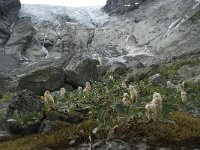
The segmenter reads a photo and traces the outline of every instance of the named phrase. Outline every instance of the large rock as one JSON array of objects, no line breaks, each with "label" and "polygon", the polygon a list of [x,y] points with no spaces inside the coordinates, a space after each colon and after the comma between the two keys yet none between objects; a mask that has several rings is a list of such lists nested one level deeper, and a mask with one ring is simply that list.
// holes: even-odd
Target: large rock
[{"label": "large rock", "polygon": [[121,75],[125,73],[128,69],[128,67],[123,63],[120,62],[116,62],[112,64],[108,70],[108,71]]},{"label": "large rock", "polygon": [[35,112],[39,112],[44,106],[44,102],[35,94],[31,91],[27,90],[22,90],[24,91],[19,91],[15,93],[13,97],[11,99],[8,106],[7,115],[6,114],[7,119],[10,119],[13,115],[14,111],[17,110],[20,115],[23,116],[24,116],[31,113]]},{"label": "large rock", "polygon": [[156,74],[154,75],[150,77],[149,76],[149,81],[151,85],[156,86],[166,86],[167,84],[167,83],[163,76],[159,74]]},{"label": "large rock", "polygon": [[8,40],[10,36],[11,31],[10,30],[11,25],[15,22],[19,13],[19,11],[21,7],[20,1],[18,0],[1,0],[0,3],[0,17],[1,15],[0,20],[0,48],[3,47]]},{"label": "large rock", "polygon": [[75,67],[74,71],[72,70],[65,70],[65,83],[72,85],[75,89],[76,88],[79,86],[84,86],[85,84],[85,82],[97,80],[98,78],[98,73],[97,66],[98,62],[99,61],[88,58],[83,60]]},{"label": "large rock", "polygon": [[36,95],[32,92],[27,90],[23,90],[23,91],[16,92],[15,94],[10,101],[9,104],[6,116],[7,120],[12,119],[16,119],[14,120],[18,119],[14,117],[16,117],[16,114],[22,122],[21,121],[18,125],[16,121],[8,121],[8,128],[11,132],[19,134],[29,134],[37,131],[39,127],[40,121],[39,119],[37,122],[32,121],[35,119],[33,118],[29,118],[29,121],[32,123],[25,124],[25,122],[23,122],[23,118],[27,117],[28,115],[32,115],[35,113],[41,112],[44,107],[44,102]]},{"label": "large rock", "polygon": [[80,80],[77,73],[75,71],[71,70],[65,70],[65,76],[64,80],[65,78],[65,83],[72,85],[75,89],[76,88],[82,84],[81,82],[80,84]]},{"label": "large rock", "polygon": [[97,80],[98,76],[97,66],[98,62],[97,60],[93,60],[93,59],[92,59],[89,58],[85,59],[79,63],[75,69],[75,70],[77,73],[81,82],[81,83],[85,84],[85,82],[93,80]]},{"label": "large rock", "polygon": [[22,89],[28,89],[34,92],[39,95],[43,95],[46,90],[52,91],[57,90],[64,84],[64,71],[61,69],[56,67],[48,66],[46,67],[42,67],[38,69],[36,69],[27,74],[23,75],[19,77],[19,88]]}]

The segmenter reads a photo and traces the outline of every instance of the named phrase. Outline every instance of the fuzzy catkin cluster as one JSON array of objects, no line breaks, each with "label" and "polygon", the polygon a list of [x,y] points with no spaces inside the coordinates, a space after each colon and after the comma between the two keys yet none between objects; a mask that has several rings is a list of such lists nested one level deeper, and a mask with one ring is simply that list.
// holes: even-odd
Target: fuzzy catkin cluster
[{"label": "fuzzy catkin cluster", "polygon": [[65,88],[61,88],[60,91],[60,95],[63,99],[65,96],[66,91]]},{"label": "fuzzy catkin cluster", "polygon": [[156,106],[157,111],[161,111],[162,109],[162,98],[160,94],[160,93],[155,92],[153,95],[153,97],[152,104],[153,102]]},{"label": "fuzzy catkin cluster", "polygon": [[52,95],[51,95],[49,91],[45,91],[44,95],[45,101],[46,101],[48,105],[48,109],[53,110],[55,107],[54,99]]},{"label": "fuzzy catkin cluster", "polygon": [[123,100],[122,101],[125,107],[126,106],[130,106],[131,102],[130,102],[128,93],[124,93],[123,96]]},{"label": "fuzzy catkin cluster", "polygon": [[89,95],[92,89],[90,82],[86,82],[85,87],[83,91],[84,94]]},{"label": "fuzzy catkin cluster", "polygon": [[151,102],[149,103],[147,103],[145,107],[146,111],[146,115],[149,121],[156,121],[157,117],[157,109],[155,104]]},{"label": "fuzzy catkin cluster", "polygon": [[153,100],[151,102],[147,103],[145,107],[146,111],[146,115],[149,121],[156,121],[156,120],[158,113],[158,112],[162,111],[162,98],[160,94],[160,93],[155,92],[153,95]]},{"label": "fuzzy catkin cluster", "polygon": [[125,89],[127,89],[127,86],[125,82],[122,82],[121,87]]},{"label": "fuzzy catkin cluster", "polygon": [[138,99],[138,93],[134,86],[130,85],[129,84],[130,97],[133,101],[137,101]]},{"label": "fuzzy catkin cluster", "polygon": [[186,102],[187,100],[187,95],[185,91],[183,91],[182,90],[181,95],[182,102]]},{"label": "fuzzy catkin cluster", "polygon": [[80,92],[84,91],[82,90],[84,89],[80,86],[79,85],[77,90]]},{"label": "fuzzy catkin cluster", "polygon": [[172,81],[167,81],[167,88],[176,88],[178,87],[174,84],[170,82]]},{"label": "fuzzy catkin cluster", "polygon": [[177,92],[181,92],[184,91],[184,84],[180,83],[177,85]]}]

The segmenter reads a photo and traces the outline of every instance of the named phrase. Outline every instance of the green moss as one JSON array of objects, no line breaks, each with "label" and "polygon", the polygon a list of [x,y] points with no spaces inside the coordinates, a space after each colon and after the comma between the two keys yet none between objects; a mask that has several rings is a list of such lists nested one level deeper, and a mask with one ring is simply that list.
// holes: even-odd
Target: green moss
[{"label": "green moss", "polygon": [[68,126],[70,127],[65,127],[55,132],[42,134],[37,134],[10,140],[10,141],[0,143],[0,145],[1,149],[8,150],[18,149],[21,150],[25,150],[29,149],[34,150],[39,149],[37,150],[43,149],[48,147],[49,148],[58,149],[62,147],[66,147],[69,146],[69,138],[74,135],[79,137],[78,138],[76,141],[78,143],[82,142],[87,141],[89,136],[90,136],[92,130],[96,125],[94,121],[86,121],[78,125]]},{"label": "green moss", "polygon": [[4,97],[1,99],[0,100],[0,104],[5,104],[9,103],[10,99],[11,99],[11,95],[8,93],[2,96]]},{"label": "green moss", "polygon": [[119,128],[116,130],[116,134],[117,134],[119,138],[123,136],[123,140],[127,140],[131,138],[131,137],[144,136],[148,138],[148,143],[153,146],[157,145],[158,146],[165,145],[169,147],[172,143],[178,146],[184,145],[186,140],[188,142],[189,139],[194,139],[192,138],[200,137],[200,125],[199,127],[200,122],[200,118],[192,116],[186,113],[177,112],[170,116],[170,119],[175,121],[176,125],[172,124],[169,124],[161,122],[143,123],[126,127]]},{"label": "green moss", "polygon": [[[159,143],[160,145],[165,144],[169,144],[173,143],[177,145],[185,144],[183,142],[191,138],[200,137],[200,118],[192,116],[186,113],[177,112],[169,117],[176,122],[176,125],[159,122],[145,123],[138,124],[132,123],[128,126],[119,126],[115,131],[117,138],[123,138],[123,140],[127,140],[132,137],[141,136],[147,136],[149,144],[155,145]],[[0,147],[5,150],[12,150],[13,148],[22,150],[26,150],[27,148],[32,149],[37,149],[50,148],[57,149],[69,146],[69,137],[73,136],[79,136],[76,140],[77,144],[79,143],[88,141],[88,138],[91,134],[92,129],[95,128],[96,124],[94,121],[87,121],[77,125],[65,127],[55,132],[46,134],[38,134],[20,138],[1,143],[0,142]],[[106,137],[106,132],[102,130],[102,132],[99,132],[95,137],[99,139]]]}]

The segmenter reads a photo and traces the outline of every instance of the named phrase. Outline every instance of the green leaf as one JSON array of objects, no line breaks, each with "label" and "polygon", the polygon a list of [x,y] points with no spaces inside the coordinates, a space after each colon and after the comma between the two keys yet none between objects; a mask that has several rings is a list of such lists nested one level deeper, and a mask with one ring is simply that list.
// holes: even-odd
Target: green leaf
[{"label": "green leaf", "polygon": [[142,105],[138,102],[135,102],[135,104],[134,102],[132,106],[131,104],[132,108],[137,108],[141,106]]},{"label": "green leaf", "polygon": [[161,122],[164,123],[176,125],[175,121],[170,120],[166,119],[162,119]]},{"label": "green leaf", "polygon": [[170,115],[170,114],[173,110],[173,105],[168,103],[164,103],[166,104],[163,104],[162,111],[163,115],[166,116]]},{"label": "green leaf", "polygon": [[111,91],[113,88],[115,84],[113,80],[108,80],[107,85],[108,90]]},{"label": "green leaf", "polygon": [[125,110],[123,105],[119,103],[117,104],[116,104],[114,108],[117,113],[122,115],[123,114],[125,113]]}]

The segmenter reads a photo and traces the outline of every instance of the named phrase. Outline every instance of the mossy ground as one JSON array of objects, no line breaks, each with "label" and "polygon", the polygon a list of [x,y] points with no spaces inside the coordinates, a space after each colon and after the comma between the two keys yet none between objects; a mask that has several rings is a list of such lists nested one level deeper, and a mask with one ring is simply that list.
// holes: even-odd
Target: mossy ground
[{"label": "mossy ground", "polygon": [[[115,129],[115,133],[117,138],[125,141],[138,136],[146,136],[148,139],[148,143],[151,145],[164,146],[162,145],[173,146],[181,146],[188,144],[188,139],[194,139],[200,136],[200,119],[196,117],[190,115],[186,113],[179,112],[175,112],[169,117],[176,122],[176,125],[159,122],[143,123],[136,125],[133,123],[131,123],[127,126],[121,126]],[[76,143],[89,142],[89,136],[92,135],[92,130],[97,124],[93,121],[85,121],[78,125],[67,126],[62,128],[55,132],[42,134],[37,134],[10,140],[5,142],[0,143],[1,149],[8,150],[13,150],[14,147],[17,150],[22,150],[33,149],[31,150],[39,149],[50,148],[54,149],[65,148],[69,147],[69,139],[72,135],[77,136]],[[97,134],[91,137],[97,139],[102,139],[106,138],[107,131],[102,131]]]},{"label": "mossy ground", "polygon": [[11,97],[9,93],[5,93],[7,94],[3,95],[3,97],[4,98],[0,99],[0,105],[7,104],[8,104]]},{"label": "mossy ground", "polygon": [[[69,147],[69,138],[73,136],[77,136],[76,140],[76,144],[85,142],[89,142],[89,136],[92,136],[92,140],[99,139],[106,139],[109,132],[113,131],[116,138],[128,141],[132,138],[140,136],[147,137],[149,145],[156,146],[160,146],[167,145],[168,147],[185,146],[189,148],[200,146],[198,142],[193,142],[199,139],[200,135],[200,118],[191,115],[187,113],[190,110],[200,109],[200,87],[189,83],[186,84],[185,90],[188,95],[188,100],[185,104],[181,100],[180,94],[174,89],[169,89],[165,87],[157,87],[149,85],[146,79],[147,75],[144,75],[137,81],[130,79],[129,83],[136,85],[140,97],[138,102],[134,103],[129,107],[124,107],[121,102],[123,93],[130,91],[121,87],[121,83],[127,78],[127,75],[121,76],[116,76],[115,77],[115,81],[110,80],[106,75],[101,82],[97,82],[93,83],[93,90],[89,96],[77,91],[71,93],[67,93],[64,99],[58,97],[54,100],[57,102],[57,107],[64,106],[68,107],[68,113],[73,114],[76,107],[80,107],[84,104],[90,107],[90,110],[88,120],[75,125],[65,125],[58,124],[57,130],[50,133],[38,134],[12,139],[0,143],[0,148],[6,150],[13,150],[13,148],[17,150],[38,149],[50,148],[55,149],[65,148]],[[152,100],[152,96],[155,91],[161,93],[163,100],[163,111],[156,122],[148,122],[145,114],[144,105],[148,102]],[[189,64],[194,65],[199,64],[198,59],[193,61],[181,62],[175,62],[172,64],[165,67],[154,70],[156,73],[160,73],[168,79],[173,80],[176,75],[178,70],[181,66]],[[119,123],[118,118],[121,118],[125,121]],[[96,133],[94,129],[98,129]]]}]

